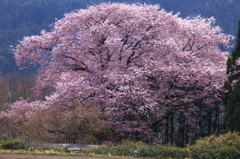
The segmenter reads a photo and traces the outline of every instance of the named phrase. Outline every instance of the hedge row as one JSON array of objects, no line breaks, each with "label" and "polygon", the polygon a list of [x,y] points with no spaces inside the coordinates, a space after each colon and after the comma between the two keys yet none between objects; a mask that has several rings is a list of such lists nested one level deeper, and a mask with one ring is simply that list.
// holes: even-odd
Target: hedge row
[{"label": "hedge row", "polygon": [[92,148],[85,150],[81,150],[81,152],[86,153],[93,153],[105,155],[122,156],[145,157],[157,158],[162,159],[166,158],[179,159],[183,159],[187,158],[192,159],[235,159],[240,158],[240,138],[239,133],[235,132],[233,133],[227,133],[223,135],[219,136],[214,135],[197,140],[196,144],[189,146],[185,148],[181,148],[169,146],[155,145],[148,145],[142,142],[138,142],[124,141],[120,144],[116,146],[108,144],[103,145],[96,148]]},{"label": "hedge row", "polygon": [[[218,137],[214,135],[197,140],[196,144],[189,146],[185,148],[181,148],[169,146],[155,145],[149,145],[142,142],[123,141],[117,145],[110,144],[106,144],[99,146],[91,147],[87,149],[83,149],[79,150],[79,153],[90,154],[96,154],[118,156],[146,157],[161,159],[235,159],[240,158],[240,138],[239,133],[228,133],[224,135]],[[27,149],[23,142],[16,140],[2,138],[0,141],[0,149]]]}]

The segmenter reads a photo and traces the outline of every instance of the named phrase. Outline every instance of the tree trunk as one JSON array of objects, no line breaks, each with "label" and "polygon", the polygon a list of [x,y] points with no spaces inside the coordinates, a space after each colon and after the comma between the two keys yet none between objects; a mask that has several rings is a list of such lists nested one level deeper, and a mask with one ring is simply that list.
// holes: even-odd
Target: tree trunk
[{"label": "tree trunk", "polygon": [[166,119],[165,128],[165,143],[166,145],[169,141],[169,118],[167,115]]},{"label": "tree trunk", "polygon": [[170,138],[171,142],[170,140],[172,146],[173,144],[173,140],[174,126],[174,113],[172,113],[170,117],[171,122],[170,120],[171,124],[171,140]]},{"label": "tree trunk", "polygon": [[186,121],[185,126],[185,144],[188,144],[189,140],[188,142],[188,118],[186,118],[185,121]]},{"label": "tree trunk", "polygon": [[183,123],[184,127],[183,125],[182,138],[182,144],[181,142],[183,148],[185,145],[185,116],[183,116]]},{"label": "tree trunk", "polygon": [[212,110],[211,110],[209,111],[208,111],[207,115],[208,119],[208,123],[207,121],[208,126],[208,130],[207,135],[211,135],[212,133]]}]

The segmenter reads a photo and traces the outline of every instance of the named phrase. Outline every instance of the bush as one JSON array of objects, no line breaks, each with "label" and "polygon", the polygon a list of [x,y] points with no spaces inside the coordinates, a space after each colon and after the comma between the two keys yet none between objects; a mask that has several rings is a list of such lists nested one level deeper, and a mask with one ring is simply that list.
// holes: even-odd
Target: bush
[{"label": "bush", "polygon": [[134,142],[126,140],[125,140],[120,143],[120,144],[116,146],[112,144],[105,144],[95,148],[90,148],[83,152],[87,153],[93,153],[105,155],[122,156],[142,157],[161,158],[169,158],[169,157],[177,159],[181,159],[189,157],[189,151],[186,149],[174,147],[166,146],[149,145],[144,143],[145,142],[138,141],[140,142]]},{"label": "bush", "polygon": [[136,151],[138,146],[136,145],[141,144],[143,144],[139,142],[139,143],[128,141],[123,141],[118,145],[114,145],[110,143],[104,144],[94,148],[91,148],[87,149],[87,152],[90,153],[95,153],[105,155],[123,156],[135,156]]},{"label": "bush", "polygon": [[4,138],[3,138],[1,139],[0,140],[0,148],[3,149],[17,150],[21,149],[25,149],[25,144],[23,142],[16,140]]},{"label": "bush", "polygon": [[199,140],[197,140],[195,145],[189,147],[196,148],[201,148],[206,149],[204,148],[213,149],[217,149],[221,147],[227,147],[231,146],[235,147],[239,152],[240,150],[240,137],[238,132],[235,132],[233,133],[230,132],[220,136],[216,136],[216,134],[214,134],[210,136],[203,138]]},{"label": "bush", "polygon": [[221,147],[218,149],[208,149],[204,148],[206,149],[201,148],[191,149],[191,158],[194,159],[236,159],[240,157],[240,154],[238,150],[234,147]]},{"label": "bush", "polygon": [[108,155],[125,156],[144,157],[161,158],[184,159],[182,158],[201,159],[233,159],[240,158],[240,138],[239,133],[235,132],[233,133],[228,133],[217,137],[216,134],[204,138],[197,141],[195,145],[190,146],[187,148],[181,148],[169,146],[153,145],[149,145],[142,142],[122,141],[120,145],[116,146],[112,145],[104,145],[101,147],[99,147],[98,153]]},{"label": "bush", "polygon": [[142,142],[123,141],[117,146],[109,144],[106,144],[90,150],[89,148],[87,151],[89,153],[94,153],[106,155],[123,156],[143,157],[160,158],[164,158],[181,159],[185,158],[198,159],[233,159],[240,158],[240,140],[239,133],[235,132],[236,133],[228,133],[217,137],[216,134],[204,138],[196,141],[196,145],[189,146],[186,148],[181,148],[169,146],[153,145],[149,145]]},{"label": "bush", "polygon": [[227,133],[218,137],[215,134],[208,137],[202,138],[204,139],[197,140],[195,145],[189,146],[190,151],[191,155],[191,158],[196,159],[235,159],[240,157],[240,138],[239,133],[236,132],[232,133],[228,132],[230,133]]},{"label": "bush", "polygon": [[147,147],[143,147],[140,149],[139,150],[136,154],[135,156],[138,157],[154,157],[158,156],[158,152],[157,148],[151,147],[145,146]]},{"label": "bush", "polygon": [[158,149],[159,152],[157,153],[159,153],[158,158],[168,158],[181,159],[188,158],[190,154],[189,150],[185,148],[172,147],[168,146],[160,146]]}]

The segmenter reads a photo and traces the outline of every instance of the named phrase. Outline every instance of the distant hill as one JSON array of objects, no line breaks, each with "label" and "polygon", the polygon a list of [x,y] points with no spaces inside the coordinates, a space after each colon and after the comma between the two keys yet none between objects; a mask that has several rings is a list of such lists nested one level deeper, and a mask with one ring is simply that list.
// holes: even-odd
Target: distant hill
[{"label": "distant hill", "polygon": [[49,25],[53,23],[58,19],[62,18],[64,13],[67,13],[76,9],[85,8],[90,5],[109,1],[114,2],[118,2],[135,3],[133,2],[152,4],[158,4],[167,11],[171,11],[174,13],[181,12],[180,16],[184,17],[191,16],[189,17],[200,15],[204,17],[210,17],[214,16],[216,20],[216,25],[221,26],[224,32],[228,34],[236,35],[237,31],[238,20],[240,20],[240,0],[124,0],[58,0],[60,1],[52,0],[1,0],[0,3],[0,72],[7,73],[17,69],[10,46],[14,46],[25,36],[27,36],[39,34],[42,29],[50,30]]},{"label": "distant hill", "polygon": [[201,15],[202,16],[208,18],[206,17],[211,17],[213,16],[216,20],[216,24],[222,27],[223,31],[228,34],[234,35],[235,36],[237,34],[238,22],[240,19],[240,0],[177,0],[152,0],[153,3],[160,3],[160,4],[164,9],[168,11],[172,11],[175,13],[180,12],[182,17],[193,16]]}]

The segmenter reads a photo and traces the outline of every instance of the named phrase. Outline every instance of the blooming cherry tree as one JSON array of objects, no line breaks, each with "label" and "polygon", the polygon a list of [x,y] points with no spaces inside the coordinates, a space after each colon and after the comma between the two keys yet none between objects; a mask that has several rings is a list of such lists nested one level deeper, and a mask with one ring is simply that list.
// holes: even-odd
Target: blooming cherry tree
[{"label": "blooming cherry tree", "polygon": [[155,5],[149,5],[114,3],[103,3],[103,4],[91,6],[87,9],[83,9],[69,13],[55,23],[51,32],[42,31],[40,36],[25,37],[16,48],[15,57],[18,64],[22,69],[31,65],[39,66],[41,70],[38,77],[36,88],[39,92],[45,88],[50,87],[54,90],[44,103],[50,108],[60,112],[70,111],[72,107],[82,107],[93,105],[108,117],[111,121],[113,132],[121,138],[128,138],[149,141],[156,141],[157,128],[169,114],[176,114],[181,113],[192,125],[197,125],[193,131],[197,131],[200,110],[204,104],[205,109],[211,109],[216,102],[221,103],[222,87],[226,77],[225,72],[226,53],[221,52],[220,45],[227,47],[231,36],[223,34],[220,28],[214,25],[214,18],[205,19],[201,17],[189,18],[182,18],[167,12]]}]

